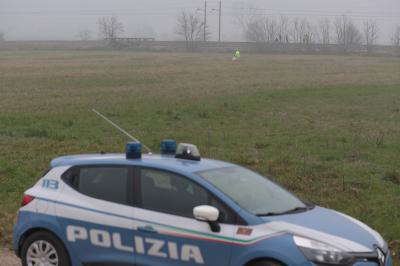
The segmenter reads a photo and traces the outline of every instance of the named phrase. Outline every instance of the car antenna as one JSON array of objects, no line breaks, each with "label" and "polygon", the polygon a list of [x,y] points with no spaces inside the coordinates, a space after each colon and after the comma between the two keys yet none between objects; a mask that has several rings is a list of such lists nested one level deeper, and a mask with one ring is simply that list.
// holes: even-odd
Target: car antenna
[{"label": "car antenna", "polygon": [[[140,141],[130,134],[123,129],[108,118],[99,112],[95,109],[92,109],[92,111],[102,118],[107,122],[113,126],[121,132],[127,136],[132,140],[137,142],[141,142]],[[142,146],[149,152],[147,153],[151,155],[152,153],[151,151],[146,145],[142,144]]]}]

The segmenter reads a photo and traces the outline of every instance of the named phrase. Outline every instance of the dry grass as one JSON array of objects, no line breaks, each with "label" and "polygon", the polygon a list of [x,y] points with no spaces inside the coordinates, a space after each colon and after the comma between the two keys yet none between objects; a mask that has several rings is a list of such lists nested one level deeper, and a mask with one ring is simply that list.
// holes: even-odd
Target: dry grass
[{"label": "dry grass", "polygon": [[16,100],[25,106],[27,111],[33,107],[36,111],[38,101],[32,101],[32,97],[43,100],[52,109],[60,104],[60,98],[65,101],[72,97],[84,97],[93,94],[102,96],[108,93],[129,94],[133,93],[144,94],[140,97],[194,99],[250,92],[262,90],[302,89],[349,85],[381,86],[398,84],[400,79],[399,71],[400,67],[397,59],[380,58],[312,56],[267,55],[263,56],[255,55],[246,56],[239,62],[232,62],[229,55],[223,54],[206,55],[180,54],[114,53],[70,53],[38,52],[37,54],[25,53],[15,55],[0,54],[1,96],[0,112],[18,111],[14,104]]}]

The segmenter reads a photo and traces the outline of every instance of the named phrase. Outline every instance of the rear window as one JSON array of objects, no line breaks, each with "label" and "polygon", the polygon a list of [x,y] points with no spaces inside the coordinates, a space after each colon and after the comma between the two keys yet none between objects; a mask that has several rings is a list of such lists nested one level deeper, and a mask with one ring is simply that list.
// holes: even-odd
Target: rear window
[{"label": "rear window", "polygon": [[128,187],[129,169],[128,167],[110,166],[90,166],[86,167],[80,167],[73,169],[64,175],[65,181],[82,194],[95,198],[116,203],[124,204],[128,204]]}]

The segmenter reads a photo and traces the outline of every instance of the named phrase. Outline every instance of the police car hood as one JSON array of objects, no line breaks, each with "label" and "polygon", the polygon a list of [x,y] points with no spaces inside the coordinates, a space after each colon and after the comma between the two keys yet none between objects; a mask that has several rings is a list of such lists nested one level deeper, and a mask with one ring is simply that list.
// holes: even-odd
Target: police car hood
[{"label": "police car hood", "polygon": [[262,217],[267,223],[262,226],[266,229],[275,232],[283,232],[305,237],[309,238],[330,244],[343,250],[349,252],[371,252],[375,250],[377,246],[384,250],[388,248],[385,242],[379,234],[361,222],[347,215],[331,210],[320,207],[316,207],[305,212],[283,215]]}]

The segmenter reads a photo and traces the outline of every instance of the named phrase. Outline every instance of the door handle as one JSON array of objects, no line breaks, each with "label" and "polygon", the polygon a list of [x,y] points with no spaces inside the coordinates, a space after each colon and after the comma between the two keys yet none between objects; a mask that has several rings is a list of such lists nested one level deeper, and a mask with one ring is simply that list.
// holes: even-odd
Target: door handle
[{"label": "door handle", "polygon": [[145,226],[140,226],[138,227],[138,231],[142,232],[147,233],[157,234],[158,232],[151,226],[147,225]]}]

